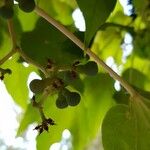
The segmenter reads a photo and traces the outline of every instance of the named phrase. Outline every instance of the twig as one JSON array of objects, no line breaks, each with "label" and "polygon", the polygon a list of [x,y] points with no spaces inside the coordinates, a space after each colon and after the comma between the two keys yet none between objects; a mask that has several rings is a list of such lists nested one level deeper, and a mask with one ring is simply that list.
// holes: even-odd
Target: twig
[{"label": "twig", "polygon": [[12,51],[15,51],[17,46],[16,35],[14,29],[13,23],[12,19],[8,19],[7,22],[10,35],[12,42],[13,46]]},{"label": "twig", "polygon": [[41,66],[41,65],[34,61],[24,53],[21,49],[17,44],[16,35],[15,33],[12,19],[10,19],[6,22],[8,23],[8,27],[10,34],[10,36],[12,40],[13,47],[11,51],[1,60],[0,61],[0,65],[4,63],[5,61],[9,59],[9,57],[10,57],[17,52],[19,53],[24,60],[31,64],[35,66],[40,70],[41,70],[47,78],[48,74],[44,68],[44,67]]},{"label": "twig", "polygon": [[65,35],[79,47],[83,50],[92,58],[100,65],[105,69],[105,71],[109,73],[111,77],[115,79],[116,80],[118,80],[123,87],[127,90],[129,94],[133,97],[137,96],[138,94],[131,85],[122,78],[108,66],[93,52],[89,49],[86,50],[85,49],[85,46],[83,42],[82,42],[71,32],[57,21],[50,16],[42,9],[37,6],[36,5],[35,11],[37,14],[45,19],[51,24],[55,27],[61,32]]},{"label": "twig", "polygon": [[43,92],[42,96],[39,102],[37,103],[41,106],[43,106],[44,103],[47,97],[49,96],[50,92],[50,90],[49,92],[46,88]]},{"label": "twig", "polygon": [[8,19],[7,22],[8,28],[12,42],[13,47],[12,48],[10,52],[0,60],[0,65],[1,65],[6,61],[17,52],[17,47],[16,36],[14,30],[13,23],[12,19]]},{"label": "twig", "polygon": [[0,65],[1,65],[6,61],[13,55],[17,52],[13,50],[12,49],[9,53],[0,60]]},{"label": "twig", "polygon": [[[41,102],[36,102],[35,97],[35,95],[32,99],[33,103],[32,101],[33,108],[34,106],[37,110],[38,109],[39,112],[42,120],[44,121],[46,118],[43,111],[43,104],[39,103]],[[42,98],[41,98],[43,102],[43,98],[45,99],[45,95],[44,97],[42,95]],[[41,100],[40,99],[40,101],[41,101]]]},{"label": "twig", "polygon": [[43,113],[43,108],[41,107],[38,108],[42,121],[44,121],[46,118],[44,112]]},{"label": "twig", "polygon": [[33,60],[24,53],[21,49],[22,48],[18,48],[18,52],[23,59],[27,62],[35,66],[44,73],[44,74],[47,78],[49,75],[46,71],[45,68],[38,63]]},{"label": "twig", "polygon": [[46,99],[49,95],[50,93],[48,92],[51,92],[45,89],[42,94],[41,98],[40,98],[39,102],[36,102],[35,97],[35,95],[33,99],[32,98],[33,102],[33,106],[38,109],[38,110],[43,121],[46,119],[46,118],[43,111],[43,106]]}]

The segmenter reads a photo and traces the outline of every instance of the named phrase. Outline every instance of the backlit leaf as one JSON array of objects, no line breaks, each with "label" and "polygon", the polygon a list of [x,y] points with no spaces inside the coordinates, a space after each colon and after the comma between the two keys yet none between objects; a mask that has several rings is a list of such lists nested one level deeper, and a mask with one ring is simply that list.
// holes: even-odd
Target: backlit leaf
[{"label": "backlit leaf", "polygon": [[77,0],[77,2],[80,8],[83,13],[85,19],[86,25],[85,42],[87,47],[89,45],[91,40],[96,33],[96,32],[102,24],[106,21],[110,14],[113,10],[115,6],[116,2],[116,0],[105,0],[105,2],[102,0],[88,0],[90,1],[84,0]]},{"label": "backlit leaf", "polygon": [[130,107],[122,104],[112,107],[107,113],[104,119],[102,126],[102,133],[103,145],[105,150],[114,150],[118,149],[125,150],[131,150],[135,149],[140,150],[148,150],[150,146],[150,140],[149,142],[150,134],[150,102],[142,98],[143,99],[136,98],[132,100]]},{"label": "backlit leaf", "polygon": [[27,82],[30,72],[34,71],[34,69],[33,68],[29,66],[30,67],[24,67],[22,63],[18,63],[17,61],[19,57],[17,56],[19,55],[15,55],[12,59],[8,60],[2,67],[11,69],[12,73],[13,74],[8,75],[4,78],[4,82],[8,91],[13,98],[15,102],[21,106],[21,107],[25,109],[27,105],[29,97],[28,92]]},{"label": "backlit leaf", "polygon": [[[34,30],[31,32],[25,32],[22,37],[21,42],[21,46],[24,52],[31,58],[45,67],[46,67],[47,63],[48,58],[49,59],[54,63],[58,65],[71,65],[75,60],[79,60],[83,58],[83,52],[74,44],[69,40],[61,33],[44,20],[41,19],[37,22],[36,26],[35,30]],[[65,60],[64,58],[65,56]]]}]

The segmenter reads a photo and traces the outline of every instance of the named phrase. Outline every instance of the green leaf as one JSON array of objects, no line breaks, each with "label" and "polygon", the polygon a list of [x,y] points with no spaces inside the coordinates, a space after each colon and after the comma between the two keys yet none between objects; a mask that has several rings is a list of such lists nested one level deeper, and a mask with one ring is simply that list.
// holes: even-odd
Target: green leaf
[{"label": "green leaf", "polygon": [[31,66],[27,67],[24,67],[22,63],[18,63],[17,61],[19,57],[17,56],[19,55],[16,55],[12,57],[13,58],[9,60],[3,65],[2,66],[3,68],[7,68],[11,69],[12,73],[13,74],[7,75],[5,76],[4,81],[5,84],[8,91],[13,98],[15,102],[21,106],[21,107],[25,109],[27,106],[28,101],[29,97],[27,83],[28,77],[31,71],[35,71],[34,70]]},{"label": "green leaf", "polygon": [[71,129],[71,131],[73,138],[73,146],[75,150],[80,150],[85,148],[85,145],[88,145],[92,139],[93,140],[96,137],[99,131],[102,121],[103,118],[105,114],[108,110],[113,104],[113,101],[112,96],[114,92],[114,88],[113,87],[114,81],[110,78],[108,74],[102,74],[102,73],[92,77],[87,77],[82,81],[85,85],[85,90],[80,103],[77,111],[75,115]]},{"label": "green leaf", "polygon": [[53,6],[57,15],[56,14],[56,18],[55,16],[56,20],[59,20],[62,24],[66,25],[70,25],[73,24],[73,20],[71,15],[73,10],[65,1],[55,0],[53,0]]},{"label": "green leaf", "polygon": [[104,119],[102,126],[102,135],[103,145],[105,150],[114,150],[118,149],[123,150],[148,150],[150,146],[150,140],[149,142],[150,136],[150,102],[144,99],[145,100],[137,98],[132,100],[130,107],[122,104],[117,105],[111,108],[107,113]]},{"label": "green leaf", "polygon": [[12,46],[11,41],[9,37],[9,32],[8,34],[6,20],[1,18],[0,16],[0,27],[1,25],[0,29],[1,27],[0,32],[0,59],[1,59],[10,51],[11,47]]},{"label": "green leaf", "polygon": [[131,106],[130,110],[131,109],[132,116],[130,117],[133,117],[134,126],[133,130],[134,128],[136,135],[136,144],[135,142],[136,147],[140,150],[148,150],[150,146],[150,140],[149,142],[150,136],[150,102],[149,100],[142,97],[143,98],[136,97],[136,98],[132,100]]},{"label": "green leaf", "polygon": [[59,21],[64,25],[72,25],[73,23],[72,15],[72,11],[75,9],[77,4],[76,4],[75,0],[62,0],[64,1],[60,0],[48,0],[50,1],[44,0],[37,0],[37,3],[39,7],[43,9],[54,18]]},{"label": "green leaf", "polygon": [[37,0],[37,3],[40,8],[42,8],[49,14],[55,18],[56,14],[53,4],[53,0],[48,0],[50,1],[44,0]]},{"label": "green leaf", "polygon": [[85,19],[86,25],[85,42],[86,46],[88,46],[89,45],[91,40],[96,33],[96,32],[102,24],[106,21],[110,14],[113,10],[115,6],[116,2],[116,0],[104,0],[106,1],[100,0],[88,0],[90,1],[84,0],[77,0],[77,2],[80,8],[83,13]]},{"label": "green leaf", "polygon": [[145,0],[140,0],[136,1],[138,0],[133,0],[133,4],[135,8],[136,12],[140,13],[141,11],[143,14],[143,10],[146,8],[146,4],[149,3]]},{"label": "green leaf", "polygon": [[114,58],[117,64],[121,64],[122,62],[122,50],[120,45],[121,45],[123,37],[121,34],[121,32],[118,32],[118,28],[112,27],[108,27],[104,30],[100,30],[97,34],[96,37],[92,46],[92,48],[96,53],[100,54],[101,58],[104,60],[105,60],[110,56]]},{"label": "green leaf", "polygon": [[82,80],[80,79],[82,78],[78,78],[75,80],[70,84],[71,86],[72,87],[76,90],[83,94],[85,86],[84,88],[84,84]]},{"label": "green leaf", "polygon": [[[134,38],[134,44],[133,42],[134,46],[134,51],[136,55],[142,58],[147,59],[149,60],[150,58],[150,50],[149,52],[150,46],[149,42],[150,38],[150,31],[149,29],[145,30],[145,29],[143,30],[139,30],[141,31],[137,32],[136,36]],[[149,9],[148,10],[149,12]]]},{"label": "green leaf", "polygon": [[[24,31],[30,31],[34,29],[37,19],[39,18],[38,15],[37,16],[35,12],[27,13],[26,13],[19,9],[18,4],[15,8],[15,12],[16,16],[19,20],[20,25],[21,24],[23,32]],[[16,26],[16,23],[15,24]]]},{"label": "green leaf", "polygon": [[107,113],[103,121],[102,128],[102,135],[103,145],[105,150],[114,150],[118,149],[123,150],[134,150],[135,148],[135,143],[136,131],[135,133],[133,132],[135,127],[134,128],[134,124],[130,121],[129,112],[129,107],[125,105],[120,105],[122,104],[115,106],[110,109]]},{"label": "green leaf", "polygon": [[131,84],[139,88],[144,88],[144,86],[147,81],[148,80],[146,75],[134,68],[129,68],[123,72],[122,77],[126,80]]},{"label": "green leaf", "polygon": [[76,70],[80,73],[81,73],[91,76],[95,76],[98,72],[98,67],[97,63],[93,61],[90,61],[85,64],[77,65]]},{"label": "green leaf", "polygon": [[39,120],[40,116],[37,109],[32,106],[32,104],[29,104],[27,107],[27,108],[23,116],[21,121],[17,132],[17,136],[20,136],[27,128],[30,124]]},{"label": "green leaf", "polygon": [[[130,95],[131,94],[127,93],[127,91],[123,88],[122,87],[120,91],[116,91],[113,96],[114,100],[119,104],[129,104],[130,100]],[[150,99],[150,91],[146,91],[142,89],[138,88],[134,86],[132,87],[142,96],[148,99]]]},{"label": "green leaf", "polygon": [[[149,91],[150,79],[150,75],[149,77],[150,71],[150,61],[146,59],[142,59],[139,57],[135,55],[134,56],[134,61],[133,58],[131,57],[130,56],[127,60],[126,64],[124,66],[124,70],[128,70],[128,69],[131,70],[130,74],[129,72],[130,76],[129,77],[131,78],[127,81],[130,82],[131,84],[133,85],[139,88]],[[131,82],[133,79],[133,82],[134,80],[134,76],[135,76],[136,81],[135,82],[135,83],[132,82],[132,84]],[[132,68],[133,70],[133,73],[136,69],[135,74],[132,75]],[[139,79],[137,77],[138,75]],[[140,77],[144,76],[143,77],[143,78]],[[137,71],[137,76],[136,74]],[[123,71],[125,72],[127,71]],[[134,62],[134,65],[133,63]],[[132,80],[131,80],[130,79],[132,79]]]},{"label": "green leaf", "polygon": [[115,103],[122,104],[129,104],[129,99],[130,95],[123,89],[119,90],[121,91],[116,91],[113,96],[114,100],[117,102]]},{"label": "green leaf", "polygon": [[[21,42],[21,46],[24,52],[31,58],[35,61],[46,67],[48,58],[54,63],[57,65],[71,65],[75,60],[79,60],[83,58],[83,52],[74,44],[69,40],[61,33],[48,23],[47,21],[41,19],[37,22],[36,26],[35,30],[34,30],[31,32],[25,32],[22,37]],[[65,60],[64,58],[65,56]]]}]

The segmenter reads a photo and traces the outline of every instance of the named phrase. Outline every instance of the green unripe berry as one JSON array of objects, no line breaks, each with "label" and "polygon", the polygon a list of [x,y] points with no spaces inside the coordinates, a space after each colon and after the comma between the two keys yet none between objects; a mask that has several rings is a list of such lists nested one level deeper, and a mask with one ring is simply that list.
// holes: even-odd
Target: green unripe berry
[{"label": "green unripe berry", "polygon": [[59,93],[58,97],[56,101],[56,106],[61,109],[65,108],[69,105],[68,104],[65,97],[63,95]]},{"label": "green unripe berry", "polygon": [[79,73],[82,73],[87,75],[92,76],[96,75],[98,72],[98,68],[97,64],[93,61],[89,61],[87,64],[83,65],[78,65],[76,69]]},{"label": "green unripe berry", "polygon": [[29,85],[30,88],[32,92],[36,94],[41,93],[42,93],[45,88],[45,82],[44,84],[43,80],[35,79],[31,81]]},{"label": "green unripe berry", "polygon": [[27,12],[32,12],[34,10],[35,6],[35,1],[33,0],[18,0],[19,4],[19,8],[23,11],[29,13]]},{"label": "green unripe berry", "polygon": [[78,105],[81,99],[81,96],[76,92],[70,92],[68,89],[64,88],[61,92],[64,97],[65,97],[68,104],[68,105],[73,106],[74,106]]},{"label": "green unripe berry", "polygon": [[68,105],[73,106],[75,106],[79,104],[80,103],[81,97],[77,92],[71,92],[70,95],[68,95],[67,101]]}]

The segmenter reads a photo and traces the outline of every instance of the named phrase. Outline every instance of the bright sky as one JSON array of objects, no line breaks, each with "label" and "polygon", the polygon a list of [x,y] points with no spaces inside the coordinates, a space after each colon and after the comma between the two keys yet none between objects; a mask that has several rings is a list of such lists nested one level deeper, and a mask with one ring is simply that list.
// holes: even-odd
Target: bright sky
[{"label": "bright sky", "polygon": [[[18,118],[17,120],[18,115],[22,113],[22,111],[20,107],[16,105],[11,97],[8,93],[2,81],[0,81],[0,118],[1,121],[0,126],[0,140],[2,140],[3,144],[1,145],[0,143],[0,150],[7,150],[8,148],[9,147],[12,147],[12,150],[13,150],[16,148],[22,148],[26,150],[36,150],[35,145],[35,138],[37,134],[33,130],[33,125],[31,125],[28,129],[28,131],[25,136],[25,140],[21,137],[16,138],[16,132],[19,125]],[[6,144],[8,147],[7,147],[5,146]]]}]

